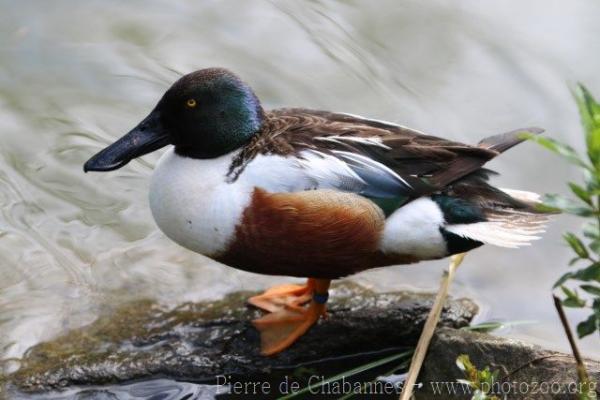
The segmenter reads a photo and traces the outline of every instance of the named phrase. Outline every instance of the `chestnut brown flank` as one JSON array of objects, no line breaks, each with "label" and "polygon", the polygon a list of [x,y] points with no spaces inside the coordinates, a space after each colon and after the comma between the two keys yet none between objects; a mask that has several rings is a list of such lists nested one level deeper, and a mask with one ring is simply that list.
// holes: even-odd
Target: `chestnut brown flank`
[{"label": "chestnut brown flank", "polygon": [[[384,216],[381,210],[369,200],[355,194],[338,192],[331,190],[318,190],[289,193],[269,193],[257,187],[253,193],[251,203],[245,211],[236,229],[235,236],[227,251],[217,260],[236,268],[266,274],[321,278],[336,278],[358,272],[370,268],[394,263],[378,251],[379,242],[384,226]],[[416,261],[415,260],[393,260],[403,263]]]}]

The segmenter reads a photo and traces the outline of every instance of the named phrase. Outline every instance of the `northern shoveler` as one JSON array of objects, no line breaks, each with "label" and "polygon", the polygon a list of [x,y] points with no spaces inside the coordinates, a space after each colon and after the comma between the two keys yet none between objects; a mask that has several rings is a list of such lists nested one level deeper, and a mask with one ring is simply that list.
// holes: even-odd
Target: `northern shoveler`
[{"label": "northern shoveler", "polygon": [[491,171],[481,168],[485,163],[522,141],[522,132],[541,133],[542,129],[528,128],[489,137],[472,146],[432,136],[395,124],[341,113],[295,108],[265,111],[251,88],[227,69],[211,68],[184,75],[168,89],[151,113],[123,137],[92,157],[84,166],[84,171],[108,171],[124,167],[130,160],[169,145],[153,172],[150,189],[150,206],[156,223],[166,235],[182,246],[238,269],[264,274],[308,277],[307,285],[281,285],[252,298],[248,302],[270,313],[253,322],[261,332],[263,354],[271,355],[286,349],[324,315],[330,281],[371,268],[443,258],[487,244],[515,248],[536,239],[548,218],[535,210],[537,197],[534,193],[496,188],[487,183]]}]

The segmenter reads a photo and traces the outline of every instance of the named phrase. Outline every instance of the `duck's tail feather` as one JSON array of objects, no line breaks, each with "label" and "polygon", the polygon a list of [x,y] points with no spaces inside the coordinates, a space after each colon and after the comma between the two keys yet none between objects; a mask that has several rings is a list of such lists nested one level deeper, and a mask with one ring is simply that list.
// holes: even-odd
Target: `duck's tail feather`
[{"label": "duck's tail feather", "polygon": [[484,210],[486,221],[464,224],[449,225],[444,229],[456,235],[488,244],[504,247],[515,248],[530,245],[532,241],[538,240],[546,229],[550,214],[536,211],[536,206],[541,203],[539,194],[531,192],[509,189],[499,189],[524,205],[524,207],[489,207]]},{"label": "duck's tail feather", "polygon": [[548,221],[547,215],[541,214],[536,214],[514,210],[509,211],[488,216],[488,221],[466,224],[449,225],[444,229],[456,235],[483,243],[502,247],[515,248],[530,245],[532,241],[540,239],[539,235],[545,232],[545,226]]},{"label": "duck's tail feather", "polygon": [[497,188],[501,191],[507,194],[511,197],[528,206],[530,210],[537,210],[538,206],[542,204],[542,199],[540,194],[533,192],[514,189],[504,188]]},{"label": "duck's tail feather", "polygon": [[544,132],[543,129],[535,127],[530,127],[528,128],[524,128],[501,134],[495,135],[485,138],[478,143],[478,146],[501,153],[526,140],[526,134],[532,134],[536,135]]},{"label": "duck's tail feather", "polygon": [[539,134],[543,132],[542,128],[530,127],[516,130],[509,132],[488,137],[480,141],[476,146],[476,150],[485,150],[479,154],[475,155],[467,153],[458,158],[444,169],[437,172],[426,180],[430,185],[439,189],[444,187],[478,170],[486,163],[503,152],[526,140],[526,134]]}]

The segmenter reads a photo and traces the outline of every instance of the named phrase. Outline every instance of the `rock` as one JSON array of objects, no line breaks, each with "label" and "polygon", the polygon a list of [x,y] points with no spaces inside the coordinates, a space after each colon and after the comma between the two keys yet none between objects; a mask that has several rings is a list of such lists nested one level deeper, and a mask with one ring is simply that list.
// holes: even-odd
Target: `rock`
[{"label": "rock", "polygon": [[[39,344],[28,351],[21,361],[21,368],[7,378],[10,399],[68,400],[88,399],[144,399],[149,397],[165,399],[212,399],[229,384],[229,391],[237,385],[255,384],[223,396],[236,399],[241,394],[254,394],[258,398],[276,398],[304,387],[319,380],[392,355],[406,354],[365,373],[359,373],[346,380],[347,387],[325,386],[318,390],[319,398],[338,398],[375,378],[405,368],[409,360],[406,350],[415,345],[433,300],[431,295],[406,292],[377,294],[355,284],[343,283],[333,287],[328,320],[322,321],[291,348],[278,356],[268,358],[259,355],[259,338],[250,321],[263,313],[245,305],[245,300],[254,293],[234,293],[220,301],[183,304],[174,308],[162,306],[150,300],[140,300],[115,309],[88,326],[69,332],[53,341]],[[500,392],[498,398],[523,399],[574,399],[577,379],[575,365],[571,356],[519,341],[460,329],[470,323],[478,307],[468,299],[448,300],[418,381],[425,384],[415,392],[416,399],[471,398],[456,381],[465,377],[455,364],[459,354],[467,354],[478,369],[486,367],[500,371],[495,391]],[[600,361],[587,360],[588,371],[593,379],[600,380]],[[392,391],[376,398],[397,399],[398,395],[394,386]]]},{"label": "rock", "polygon": [[[334,371],[344,371],[371,359],[397,353],[415,345],[433,301],[433,295],[404,292],[378,294],[352,283],[342,283],[333,287],[329,307],[329,318],[316,326],[290,349],[275,357],[264,357],[259,354],[259,335],[249,322],[263,313],[245,306],[245,300],[254,293],[234,293],[217,302],[189,303],[170,309],[147,299],[124,305],[87,326],[67,333],[63,336],[31,348],[22,359],[20,369],[8,377],[9,385],[15,393],[44,392],[76,386],[116,384],[133,380],[167,378],[172,380],[213,383],[216,376],[270,377],[304,369],[316,368],[327,376]],[[477,312],[477,306],[468,299],[448,300],[439,326],[459,328],[468,324]],[[446,368],[452,368],[453,362]]]},{"label": "rock", "polygon": [[[503,399],[505,394],[510,399],[574,399],[576,395],[572,390],[577,387],[577,376],[574,358],[570,355],[544,349],[539,346],[526,343],[518,340],[510,339],[464,330],[439,328],[431,343],[419,380],[426,383],[416,397],[420,399],[436,399],[450,397],[445,382],[454,382],[465,375],[455,366],[457,357],[462,354],[468,354],[471,361],[480,371],[487,366],[492,370],[499,370],[498,383],[495,388],[498,397]],[[592,380],[600,383],[600,361],[586,360],[586,366]],[[471,399],[466,395],[456,395],[451,398]],[[457,393],[462,393],[461,388],[454,384]]]}]

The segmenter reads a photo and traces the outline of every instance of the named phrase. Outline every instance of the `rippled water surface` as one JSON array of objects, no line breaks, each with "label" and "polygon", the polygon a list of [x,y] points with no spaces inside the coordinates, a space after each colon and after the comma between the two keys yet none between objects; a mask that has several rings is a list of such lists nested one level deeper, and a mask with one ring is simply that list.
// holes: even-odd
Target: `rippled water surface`
[{"label": "rippled water surface", "polygon": [[14,400],[131,400],[213,400],[217,394],[228,393],[223,390],[219,390],[217,386],[201,385],[191,383],[170,381],[166,379],[156,379],[152,381],[145,381],[117,386],[88,387],[84,388],[72,388],[65,391],[35,394],[13,392],[10,397]]},{"label": "rippled water surface", "polygon": [[[566,2],[390,1],[276,1],[54,1],[0,1],[0,360],[19,356],[31,345],[94,319],[102,310],[132,297],[151,296],[166,302],[215,298],[236,289],[257,289],[286,279],[254,275],[224,267],[172,244],[156,228],[147,205],[148,178],[160,153],[150,155],[108,174],[83,174],[82,163],[99,149],[127,131],[148,112],[165,89],[182,73],[213,65],[231,68],[253,86],[266,107],[299,106],[344,111],[402,123],[434,134],[472,143],[487,135],[530,125],[543,126],[550,135],[580,147],[580,127],[568,85],[581,80],[600,97],[600,3],[595,0]],[[577,229],[578,221],[562,217],[552,226],[542,242],[521,250],[485,248],[473,252],[467,259],[452,290],[455,296],[472,296],[485,307],[481,319],[533,320],[537,323],[519,326],[506,333],[565,350],[567,346],[550,301],[550,287],[571,257],[560,236],[564,228]],[[490,164],[503,175],[496,180],[500,186],[547,192],[564,192],[564,180],[577,175],[568,165],[528,142]],[[433,290],[446,262],[432,262],[406,267],[393,267],[361,274],[350,278],[383,291],[413,286]],[[582,342],[584,354],[600,356],[597,337]],[[573,322],[582,316],[570,313]]]}]

